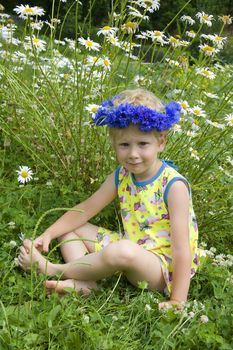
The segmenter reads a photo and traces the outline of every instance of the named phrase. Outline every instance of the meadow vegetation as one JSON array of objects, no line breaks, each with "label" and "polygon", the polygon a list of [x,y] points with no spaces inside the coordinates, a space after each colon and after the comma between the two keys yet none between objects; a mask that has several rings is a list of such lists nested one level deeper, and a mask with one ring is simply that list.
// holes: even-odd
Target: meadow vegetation
[{"label": "meadow vegetation", "polygon": [[[75,1],[66,9],[67,17],[75,9],[73,37],[63,37],[62,32],[66,17],[60,22],[59,11],[67,1],[54,1],[49,21],[43,21],[44,9],[19,3],[14,12],[18,17],[17,25],[0,4],[0,82],[1,86],[0,141],[0,215],[1,239],[0,265],[1,271],[0,328],[0,349],[83,349],[124,349],[131,350],[146,349],[204,349],[229,350],[233,349],[232,332],[233,327],[232,226],[232,188],[233,64],[224,58],[224,52],[230,50],[225,30],[232,25],[232,18],[228,13],[218,16],[200,11],[190,17],[185,5],[165,27],[140,30],[145,22],[149,23],[151,15],[160,11],[158,1],[113,1],[106,24],[96,29],[95,41],[86,25],[93,15],[91,6],[84,22],[80,23],[78,14],[82,6],[81,1]],[[14,262],[23,237],[33,238],[40,233],[68,208],[88,197],[117,165],[106,130],[93,125],[92,118],[102,100],[109,98],[128,87],[141,87],[152,91],[164,101],[176,100],[182,107],[181,121],[170,133],[167,147],[161,158],[172,160],[191,183],[195,210],[199,225],[202,262],[198,273],[191,282],[189,301],[181,312],[173,309],[164,312],[158,311],[158,301],[165,299],[163,295],[147,291],[143,282],[137,290],[129,285],[122,275],[118,275],[99,284],[99,290],[87,298],[68,291],[64,299],[54,295],[47,299],[43,286],[44,277],[33,272],[23,273]],[[114,203],[93,219],[93,223],[112,228],[119,227],[118,205]],[[50,260],[60,261],[59,249],[54,241],[49,253]],[[178,30],[169,31],[175,22]],[[213,21],[217,32],[211,31]]]}]

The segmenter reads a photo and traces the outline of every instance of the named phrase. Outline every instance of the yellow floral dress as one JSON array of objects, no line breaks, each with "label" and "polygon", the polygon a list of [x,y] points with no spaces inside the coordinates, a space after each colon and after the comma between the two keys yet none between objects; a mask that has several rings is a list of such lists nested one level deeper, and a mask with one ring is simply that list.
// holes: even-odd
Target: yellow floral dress
[{"label": "yellow floral dress", "polygon": [[187,185],[190,194],[189,209],[189,236],[192,259],[191,278],[195,273],[199,264],[197,251],[198,231],[197,224],[192,204],[191,191],[187,180],[172,167],[163,161],[159,171],[151,179],[141,182],[136,181],[133,174],[129,173],[124,167],[119,167],[116,171],[115,180],[118,191],[119,198],[124,231],[123,237],[119,234],[100,227],[97,236],[96,251],[102,249],[110,243],[124,238],[132,241],[138,244],[143,248],[152,252],[160,258],[164,277],[167,287],[165,292],[171,293],[172,283],[172,258],[169,213],[167,203],[168,193],[171,186],[175,181],[182,181]]}]

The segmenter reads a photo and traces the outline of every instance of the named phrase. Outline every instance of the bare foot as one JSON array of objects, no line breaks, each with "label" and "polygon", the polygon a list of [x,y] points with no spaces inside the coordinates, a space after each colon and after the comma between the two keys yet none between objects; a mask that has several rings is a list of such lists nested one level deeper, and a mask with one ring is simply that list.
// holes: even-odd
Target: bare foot
[{"label": "bare foot", "polygon": [[33,245],[33,242],[30,240],[24,240],[23,244],[20,248],[20,253],[17,258],[19,266],[24,270],[26,271],[31,269],[32,267],[36,265],[38,269],[38,271],[49,276],[53,276],[57,274],[58,272],[54,265],[47,260],[41,254]]},{"label": "bare foot", "polygon": [[72,279],[66,279],[68,280],[61,281],[49,280],[45,281],[45,285],[47,294],[57,293],[61,295],[65,294],[66,292],[65,288],[70,288],[74,289],[77,293],[78,294],[88,295],[90,294],[92,289],[97,289],[97,285],[96,282],[92,281],[80,281]]}]

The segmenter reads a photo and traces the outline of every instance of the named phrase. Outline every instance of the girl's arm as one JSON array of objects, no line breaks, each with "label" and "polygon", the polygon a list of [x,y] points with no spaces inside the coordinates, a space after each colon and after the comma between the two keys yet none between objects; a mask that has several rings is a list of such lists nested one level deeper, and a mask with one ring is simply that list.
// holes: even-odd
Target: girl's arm
[{"label": "girl's arm", "polygon": [[173,268],[172,283],[172,291],[169,304],[175,304],[185,302],[187,298],[190,283],[191,267],[191,254],[189,238],[189,192],[187,187],[183,181],[176,181],[171,187],[168,194],[168,205],[171,227],[171,237],[172,259]]},{"label": "girl's arm", "polygon": [[115,171],[110,175],[109,175],[105,181],[97,191],[90,197],[86,200],[79,204],[74,207],[74,209],[79,209],[83,212],[73,211],[69,211],[64,214],[41,235],[35,239],[34,243],[35,247],[42,251],[48,252],[48,246],[51,240],[57,238],[66,233],[70,232],[86,223],[87,221],[98,213],[115,198],[117,194],[117,190],[115,184]]}]

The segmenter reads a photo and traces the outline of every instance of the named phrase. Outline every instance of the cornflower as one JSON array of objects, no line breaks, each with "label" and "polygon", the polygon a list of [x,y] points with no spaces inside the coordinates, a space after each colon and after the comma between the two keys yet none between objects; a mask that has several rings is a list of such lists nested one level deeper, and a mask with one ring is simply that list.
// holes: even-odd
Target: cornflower
[{"label": "cornflower", "polygon": [[18,171],[17,169],[16,172],[18,175],[18,182],[23,183],[23,184],[30,181],[32,178],[33,173],[31,169],[29,167],[25,166],[20,166]]},{"label": "cornflower", "polygon": [[107,36],[112,35],[110,36],[114,35],[115,35],[115,34],[118,29],[118,28],[107,26],[105,26],[101,28],[97,33],[98,36],[102,34],[102,35]]},{"label": "cornflower", "polygon": [[226,25],[227,24],[231,24],[233,19],[233,17],[232,17],[229,15],[224,15],[222,16],[218,16],[219,20],[221,21]]},{"label": "cornflower", "polygon": [[212,21],[214,20],[213,15],[209,15],[204,12],[198,12],[196,15],[197,19],[198,17],[200,21],[200,23],[208,24],[206,25],[210,27],[211,25],[212,27]]},{"label": "cornflower", "polygon": [[121,29],[125,31],[129,34],[131,33],[135,33],[138,27],[138,23],[129,21],[127,22],[121,26]]},{"label": "cornflower", "polygon": [[93,41],[88,37],[87,39],[81,38],[78,39],[79,43],[89,50],[99,51],[100,47],[101,47],[100,44],[97,43]]},{"label": "cornflower", "polygon": [[185,22],[191,25],[193,25],[195,22],[196,21],[189,16],[185,15],[184,15],[180,18],[181,20],[181,21]]},{"label": "cornflower", "polygon": [[18,5],[20,6],[15,6],[17,7],[12,10],[14,11],[18,14],[20,18],[27,19],[28,17],[35,16],[40,16],[44,15],[44,9],[37,6],[31,7],[29,5],[23,6],[25,5]]},{"label": "cornflower", "polygon": [[212,80],[213,79],[217,76],[207,67],[205,68],[196,68],[196,74],[201,75],[207,78]]},{"label": "cornflower", "polygon": [[204,45],[199,45],[200,51],[201,51],[207,56],[213,56],[220,51],[219,50],[219,49],[213,47],[206,44],[202,44]]}]

